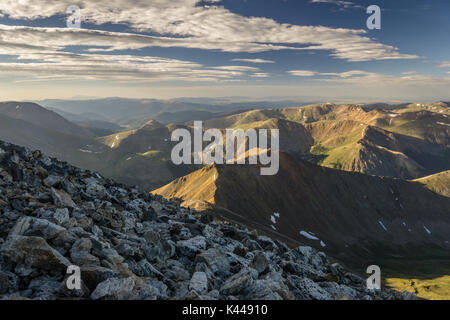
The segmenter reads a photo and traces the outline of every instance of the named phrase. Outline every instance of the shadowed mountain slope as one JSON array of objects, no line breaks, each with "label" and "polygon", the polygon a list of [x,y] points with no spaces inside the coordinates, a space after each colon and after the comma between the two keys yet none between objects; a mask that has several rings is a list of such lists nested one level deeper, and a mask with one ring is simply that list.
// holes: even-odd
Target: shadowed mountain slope
[{"label": "shadowed mountain slope", "polygon": [[0,114],[19,120],[22,120],[35,125],[51,130],[57,131],[75,136],[79,136],[92,138],[93,134],[88,130],[73,123],[67,120],[55,112],[46,109],[34,103],[22,102],[0,102]]},{"label": "shadowed mountain slope", "polygon": [[377,261],[381,266],[388,260],[437,257],[444,257],[448,259],[450,219],[449,211],[450,199],[429,191],[420,184],[396,179],[382,178],[324,168],[304,161],[299,161],[286,154],[281,153],[279,174],[275,176],[260,176],[259,166],[239,166],[235,165],[209,166],[187,176],[179,178],[168,185],[152,192],[171,198],[176,198],[186,201],[183,205],[193,205],[200,209],[215,210],[233,220],[241,222],[283,239],[289,238],[293,241],[300,241],[324,250],[332,255],[356,268],[361,268]]}]

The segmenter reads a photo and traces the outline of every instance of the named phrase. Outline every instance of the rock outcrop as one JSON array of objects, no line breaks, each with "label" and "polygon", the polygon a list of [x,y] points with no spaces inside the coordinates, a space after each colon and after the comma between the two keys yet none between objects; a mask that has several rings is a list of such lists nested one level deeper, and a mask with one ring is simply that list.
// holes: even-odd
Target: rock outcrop
[{"label": "rock outcrop", "polygon": [[[402,299],[404,295],[389,290],[371,291],[366,288],[364,280],[329,262],[325,254],[308,247],[289,248],[284,244],[237,225],[182,207],[161,197],[143,193],[91,172],[82,170],[60,161],[50,158],[39,152],[0,142],[0,298],[5,299],[34,299],[38,300],[71,299],[225,299]],[[78,289],[69,290],[67,269],[71,266],[79,266],[82,283]]]}]

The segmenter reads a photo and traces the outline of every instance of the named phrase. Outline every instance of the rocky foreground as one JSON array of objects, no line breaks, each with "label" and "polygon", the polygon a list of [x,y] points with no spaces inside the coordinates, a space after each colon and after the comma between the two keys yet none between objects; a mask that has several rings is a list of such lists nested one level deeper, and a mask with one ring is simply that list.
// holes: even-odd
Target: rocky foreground
[{"label": "rocky foreground", "polygon": [[[346,271],[337,264],[330,264],[325,254],[309,247],[289,248],[284,244],[241,226],[231,224],[206,214],[201,214],[159,197],[143,193],[92,173],[48,157],[40,152],[0,142],[0,299],[39,299],[43,300],[64,299],[208,299],[273,299],[405,299],[413,297],[388,290],[373,292],[366,289],[365,280]],[[80,266],[82,283],[81,289],[69,290],[67,286],[67,267]]]}]

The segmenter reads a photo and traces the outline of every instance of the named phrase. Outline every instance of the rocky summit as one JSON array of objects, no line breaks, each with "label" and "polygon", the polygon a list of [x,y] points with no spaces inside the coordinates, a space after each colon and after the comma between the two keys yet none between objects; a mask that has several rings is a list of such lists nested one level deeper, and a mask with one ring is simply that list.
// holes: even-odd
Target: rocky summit
[{"label": "rocky summit", "polygon": [[[243,226],[233,224],[209,214],[182,207],[159,196],[151,195],[115,182],[96,173],[80,169],[37,152],[0,141],[0,297],[7,300],[24,299],[44,300],[67,299],[126,299],[159,300],[173,299],[192,300],[243,299],[294,300],[317,299],[321,300],[342,299],[405,299],[414,298],[409,294],[402,294],[386,289],[375,291],[368,290],[364,279],[345,270],[337,263],[331,264],[326,255],[309,247],[290,248],[279,241],[271,239]],[[71,275],[67,271],[77,265],[81,273],[79,288],[69,290],[68,280]]]}]

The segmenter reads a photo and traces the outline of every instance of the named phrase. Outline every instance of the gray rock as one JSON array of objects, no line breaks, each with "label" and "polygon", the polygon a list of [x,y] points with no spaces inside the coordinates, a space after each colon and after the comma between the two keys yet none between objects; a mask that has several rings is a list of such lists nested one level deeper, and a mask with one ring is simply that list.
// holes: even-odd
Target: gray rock
[{"label": "gray rock", "polygon": [[62,225],[67,222],[70,218],[69,211],[67,208],[59,208],[57,209],[56,209],[54,214],[53,215],[54,220],[60,225]]},{"label": "gray rock", "polygon": [[53,187],[61,182],[62,178],[58,176],[52,175],[49,176],[43,180],[44,185],[46,185],[48,187]]},{"label": "gray rock", "polygon": [[31,225],[32,217],[31,217],[26,216],[19,219],[11,230],[10,229],[9,235],[23,235],[28,229]]},{"label": "gray rock", "polygon": [[98,284],[108,279],[114,278],[118,278],[121,274],[119,272],[106,268],[100,266],[90,265],[86,265],[81,267],[81,276],[83,281],[89,289],[92,291],[96,288]]},{"label": "gray rock", "polygon": [[257,252],[254,257],[249,266],[254,269],[257,270],[260,275],[269,269],[269,262],[263,252]]},{"label": "gray rock", "polygon": [[72,248],[70,253],[72,262],[79,266],[88,265],[99,265],[100,263],[99,258],[89,253],[92,248],[92,243],[90,239],[83,238],[75,242]]},{"label": "gray rock", "polygon": [[77,206],[76,205],[69,194],[68,195],[65,191],[54,189],[56,188],[51,188],[51,196],[55,205],[59,207],[65,207],[74,208]]},{"label": "gray rock", "polygon": [[8,257],[16,263],[24,263],[32,267],[48,270],[66,270],[68,266],[73,265],[57,251],[48,245],[46,241],[42,238],[36,237],[31,237],[14,235],[9,237],[5,243],[0,247],[0,253]]},{"label": "gray rock", "polygon": [[39,277],[41,278],[36,278],[31,281],[28,287],[28,289],[29,289],[33,290],[35,298],[42,299],[42,297],[45,297],[45,300],[51,299],[55,299],[56,298],[56,294],[59,290],[61,285],[61,283],[51,278],[43,277]]},{"label": "gray rock", "polygon": [[254,280],[253,275],[248,269],[244,269],[227,279],[220,289],[220,294],[228,296],[231,295],[237,295],[241,293],[245,289],[251,286]]},{"label": "gray rock", "polygon": [[185,268],[182,264],[182,266],[178,266],[174,265],[164,273],[165,276],[175,281],[185,281],[190,279],[191,278],[190,274]]},{"label": "gray rock", "polygon": [[23,231],[24,225],[22,228],[22,233],[17,233],[18,235],[35,236],[44,238],[46,240],[50,240],[55,238],[64,231],[67,229],[44,219],[35,218],[31,218],[27,229]]},{"label": "gray rock", "polygon": [[108,193],[105,187],[95,182],[92,182],[88,184],[86,188],[86,193],[91,196],[95,198],[105,199],[108,195]]},{"label": "gray rock", "polygon": [[325,289],[332,297],[333,299],[338,300],[352,300],[356,298],[357,296],[357,291],[352,288],[345,285],[341,285],[334,282],[324,282],[319,284],[321,288]]},{"label": "gray rock", "polygon": [[300,292],[300,297],[308,299],[317,300],[333,300],[334,297],[327,291],[319,286],[317,283],[308,278],[293,277],[291,283],[298,292],[296,293],[299,294]]},{"label": "gray rock", "polygon": [[215,248],[211,248],[197,255],[195,259],[196,262],[203,262],[207,264],[211,271],[223,277],[228,276],[230,272],[230,265],[229,261],[225,255]]},{"label": "gray rock", "polygon": [[6,294],[9,293],[13,293],[17,291],[19,287],[19,279],[14,273],[0,270],[0,295]]},{"label": "gray rock", "polygon": [[135,284],[135,280],[131,277],[127,278],[120,279],[116,278],[111,278],[104,281],[99,284],[91,295],[91,299],[96,300],[102,299],[111,300],[126,300],[131,298]]},{"label": "gray rock", "polygon": [[291,293],[287,285],[284,284],[282,280],[277,281],[272,279],[265,279],[261,280],[256,280],[247,290],[246,296],[243,298],[251,300],[294,300],[295,296]]},{"label": "gray rock", "polygon": [[202,250],[206,250],[206,241],[204,237],[202,236],[198,236],[187,240],[181,240],[176,243],[177,247],[181,254],[192,258],[198,253]]},{"label": "gray rock", "polygon": [[202,272],[195,272],[192,277],[189,284],[189,290],[193,290],[197,292],[198,293],[205,293],[208,289],[208,279],[206,273]]}]

